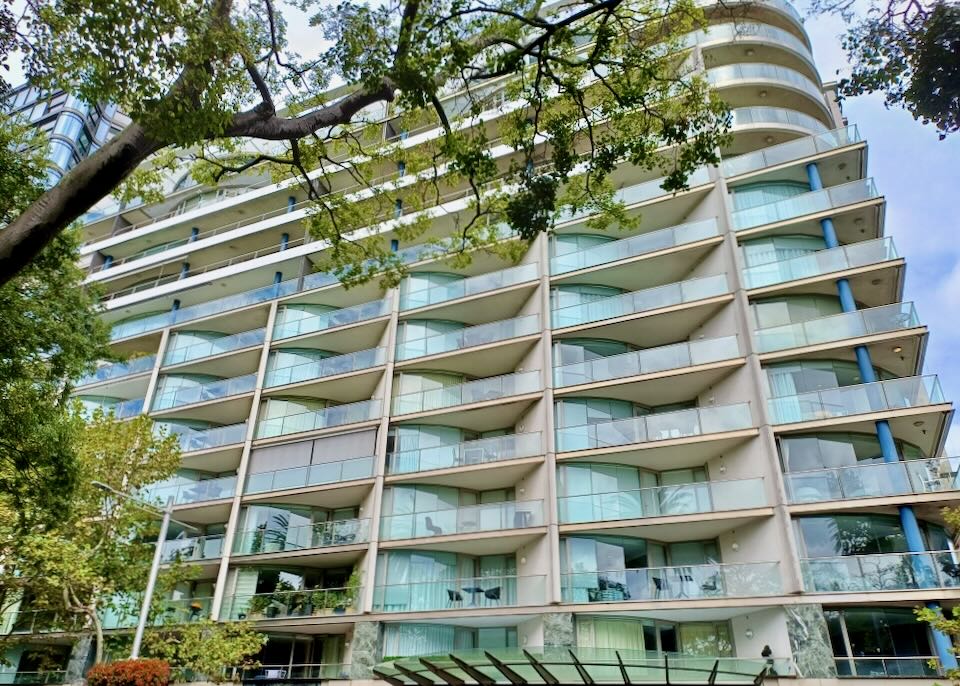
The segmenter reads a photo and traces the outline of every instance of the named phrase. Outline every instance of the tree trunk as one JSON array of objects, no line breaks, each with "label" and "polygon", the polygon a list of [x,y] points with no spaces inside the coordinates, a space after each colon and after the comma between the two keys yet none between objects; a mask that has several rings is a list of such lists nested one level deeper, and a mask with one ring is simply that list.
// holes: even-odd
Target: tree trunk
[{"label": "tree trunk", "polygon": [[94,665],[99,664],[103,661],[104,653],[104,637],[102,624],[99,617],[98,618],[95,608],[89,615],[93,624],[95,633],[95,650]]},{"label": "tree trunk", "polygon": [[16,219],[0,232],[0,286],[8,282],[64,228],[77,219],[97,202],[111,192],[151,154],[165,147],[164,143],[154,140],[136,123],[132,123],[117,136],[88,158],[83,159],[54,186],[35,201]]}]

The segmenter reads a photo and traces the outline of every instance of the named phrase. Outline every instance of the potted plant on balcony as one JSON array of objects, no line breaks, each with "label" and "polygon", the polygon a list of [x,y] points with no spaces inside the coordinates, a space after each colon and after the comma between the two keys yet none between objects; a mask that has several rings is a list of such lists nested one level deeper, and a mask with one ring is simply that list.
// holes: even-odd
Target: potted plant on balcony
[{"label": "potted plant on balcony", "polygon": [[354,607],[359,597],[360,587],[360,570],[354,569],[347,581],[344,589],[336,594],[337,603],[334,607],[334,614],[345,614],[348,608]]}]

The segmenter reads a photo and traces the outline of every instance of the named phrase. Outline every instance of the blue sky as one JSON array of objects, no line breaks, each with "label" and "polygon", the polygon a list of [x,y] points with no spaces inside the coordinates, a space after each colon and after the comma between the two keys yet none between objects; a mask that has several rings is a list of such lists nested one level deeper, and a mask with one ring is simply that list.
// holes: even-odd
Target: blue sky
[{"label": "blue sky", "polygon": [[[868,171],[887,200],[885,230],[907,261],[904,301],[914,301],[922,322],[931,328],[924,373],[939,375],[947,397],[956,402],[960,397],[960,356],[949,353],[960,346],[960,236],[958,232],[960,200],[960,134],[940,141],[933,127],[922,125],[901,109],[885,109],[881,96],[867,96],[844,101],[843,112],[868,142]],[[844,25],[835,17],[807,18],[806,26],[824,82],[835,80],[838,68],[842,73],[847,64],[838,39]],[[960,434],[958,430],[948,442],[949,455],[960,455]]]}]

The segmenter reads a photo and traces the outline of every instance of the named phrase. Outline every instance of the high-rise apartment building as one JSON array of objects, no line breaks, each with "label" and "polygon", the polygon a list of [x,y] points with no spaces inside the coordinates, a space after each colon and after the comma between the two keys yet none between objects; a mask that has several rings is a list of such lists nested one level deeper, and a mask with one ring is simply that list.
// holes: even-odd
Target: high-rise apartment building
[{"label": "high-rise apartment building", "polygon": [[45,132],[50,140],[49,160],[51,165],[48,175],[49,184],[53,185],[70,169],[82,159],[93,152],[129,124],[130,120],[113,105],[90,105],[65,92],[46,93],[27,82],[10,90],[1,105],[7,113]]},{"label": "high-rise apartment building", "polygon": [[[297,183],[238,177],[230,187],[173,186],[168,202],[88,217],[83,250],[91,281],[103,285],[115,349],[138,356],[81,380],[76,395],[121,417],[145,412],[182,439],[183,470],[151,494],[176,502],[176,517],[204,532],[173,531],[165,553],[197,565],[198,576],[169,599],[169,611],[184,621],[208,615],[225,622],[248,618],[271,637],[251,678],[271,682],[386,678],[396,683],[653,681],[753,683],[755,677],[791,681],[909,677],[932,680],[952,660],[948,640],[915,620],[912,608],[929,603],[951,608],[960,596],[960,562],[939,510],[958,497],[955,462],[941,456],[953,409],[923,365],[927,328],[902,295],[905,265],[884,229],[885,201],[867,172],[867,145],[841,115],[830,87],[821,83],[800,17],[786,0],[749,3],[738,21],[719,16],[689,40],[706,76],[733,108],[733,138],[719,166],[697,170],[685,192],[667,194],[650,172],[624,164],[614,174],[621,198],[643,221],[628,234],[592,231],[582,215],[567,215],[553,234],[535,239],[517,265],[479,254],[467,270],[455,271],[414,245],[396,245],[411,272],[398,289],[383,290],[376,281],[349,290],[314,267],[324,248],[304,233],[305,196]],[[393,113],[382,111],[383,137],[412,147],[440,134],[435,130],[400,131]],[[454,197],[446,202],[447,218],[465,207]],[[15,620],[29,632],[30,614]]]}]

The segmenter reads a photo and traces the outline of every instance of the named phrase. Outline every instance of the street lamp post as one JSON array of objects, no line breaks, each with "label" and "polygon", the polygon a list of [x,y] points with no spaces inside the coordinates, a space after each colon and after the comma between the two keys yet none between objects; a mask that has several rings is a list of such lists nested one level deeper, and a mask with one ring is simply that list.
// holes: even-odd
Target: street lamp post
[{"label": "street lamp post", "polygon": [[[130,659],[138,659],[147,622],[153,595],[162,559],[162,553],[170,522],[176,520],[172,519],[174,497],[170,496],[162,510],[149,503],[117,490],[102,482],[92,481],[95,487],[123,498],[152,513],[161,515],[161,524],[155,547],[154,555],[144,594],[130,655]],[[176,521],[177,524],[189,530],[200,531],[194,527],[182,522]]]}]

